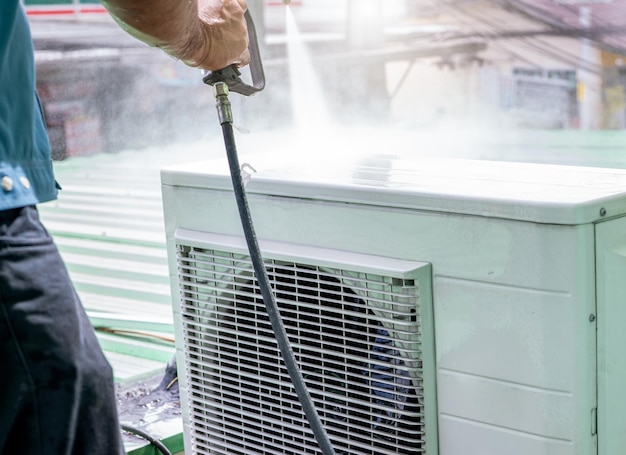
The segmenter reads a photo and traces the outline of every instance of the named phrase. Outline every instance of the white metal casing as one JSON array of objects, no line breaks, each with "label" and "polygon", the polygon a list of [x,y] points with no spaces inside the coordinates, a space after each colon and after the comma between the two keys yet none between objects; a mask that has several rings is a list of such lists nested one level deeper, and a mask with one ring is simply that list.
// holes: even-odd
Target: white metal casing
[{"label": "white metal casing", "polygon": [[[436,399],[438,411],[438,453],[442,455],[523,455],[545,453],[557,455],[612,455],[625,447],[626,404],[618,389],[626,380],[626,363],[618,354],[626,339],[612,315],[623,316],[619,301],[625,293],[619,277],[625,275],[626,235],[614,226],[623,226],[626,213],[626,172],[606,169],[478,161],[374,156],[362,159],[340,158],[331,165],[313,160],[297,162],[281,156],[259,156],[251,163],[257,171],[246,186],[258,239],[325,249],[430,263],[432,268],[436,365]],[[176,231],[185,230],[240,237],[241,229],[226,164],[222,161],[197,163],[163,171],[162,178],[167,236],[174,296],[179,290],[174,254]],[[174,317],[180,332],[180,313]]]}]

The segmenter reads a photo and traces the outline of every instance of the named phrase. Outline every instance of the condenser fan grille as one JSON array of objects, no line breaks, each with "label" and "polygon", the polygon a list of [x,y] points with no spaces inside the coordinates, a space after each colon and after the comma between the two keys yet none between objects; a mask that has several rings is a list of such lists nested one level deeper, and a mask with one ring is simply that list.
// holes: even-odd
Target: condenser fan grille
[{"label": "condenser fan grille", "polygon": [[[422,361],[422,340],[417,282],[413,280],[266,258],[266,265],[289,338],[316,406],[338,454],[425,454],[424,399]],[[320,453],[284,367],[248,257],[244,254],[178,245],[178,260],[188,387],[189,422],[195,454],[316,454]]]}]

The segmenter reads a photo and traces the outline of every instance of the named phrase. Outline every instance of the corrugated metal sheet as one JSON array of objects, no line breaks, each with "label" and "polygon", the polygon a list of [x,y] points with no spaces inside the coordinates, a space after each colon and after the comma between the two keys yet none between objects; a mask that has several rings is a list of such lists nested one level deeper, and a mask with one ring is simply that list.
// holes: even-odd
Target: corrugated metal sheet
[{"label": "corrugated metal sheet", "polygon": [[[112,365],[119,388],[118,400],[127,395],[135,398],[138,393],[144,393],[162,378],[167,364],[175,352],[172,319],[172,313],[160,187],[160,169],[167,164],[204,159],[211,149],[221,153],[221,148],[200,144],[187,144],[160,148],[76,158],[55,163],[57,179],[63,188],[57,201],[39,205],[42,221],[55,239],[107,357]],[[182,450],[182,418],[174,413],[156,414],[153,407],[144,414],[132,412],[127,415],[120,409],[121,422],[138,428],[163,442],[174,454]],[[125,432],[125,446],[128,454],[139,455],[157,453],[148,442]]]},{"label": "corrugated metal sheet", "polygon": [[125,381],[160,372],[174,352],[171,302],[160,188],[160,167],[179,160],[200,159],[203,145],[193,144],[76,158],[55,163],[56,177],[63,189],[57,201],[40,205],[39,209],[43,222],[55,239],[79,294],[94,326],[116,331],[124,331],[123,336],[99,332],[101,341],[113,365],[117,380]]}]

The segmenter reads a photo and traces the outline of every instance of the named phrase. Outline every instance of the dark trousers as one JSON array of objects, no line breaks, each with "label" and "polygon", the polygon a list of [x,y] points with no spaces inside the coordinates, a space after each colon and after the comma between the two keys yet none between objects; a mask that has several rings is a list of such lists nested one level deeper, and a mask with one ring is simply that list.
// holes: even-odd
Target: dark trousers
[{"label": "dark trousers", "polygon": [[0,364],[0,455],[118,455],[124,453],[117,413],[112,369],[104,356],[54,243],[40,222],[36,208],[26,208],[0,211]]}]

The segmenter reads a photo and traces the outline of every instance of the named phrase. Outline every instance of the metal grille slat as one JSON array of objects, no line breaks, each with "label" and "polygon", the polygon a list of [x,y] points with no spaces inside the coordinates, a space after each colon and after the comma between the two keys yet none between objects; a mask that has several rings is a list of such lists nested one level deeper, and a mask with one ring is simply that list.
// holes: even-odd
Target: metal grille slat
[{"label": "metal grille slat", "polygon": [[[205,379],[198,375],[190,374],[190,378],[194,379],[195,392],[198,396],[199,390],[206,389],[208,397],[213,390],[218,390],[210,386],[215,382],[225,382],[228,380],[232,381],[232,375],[240,371],[234,368],[229,368],[225,365],[220,365],[220,372],[216,372],[212,373],[211,379],[204,384]],[[250,387],[255,386],[266,378],[260,373],[252,371],[245,378],[240,380],[239,386],[243,387],[247,385]],[[271,382],[284,387],[292,387],[288,374],[281,374]],[[368,398],[374,399],[376,395],[369,393],[364,393],[353,398],[354,402],[364,401],[362,403],[369,403]],[[360,385],[358,381],[347,379],[343,387],[349,388]],[[325,383],[311,380],[310,384],[322,387]],[[396,396],[403,396],[407,398],[411,395],[404,393],[396,392]],[[374,404],[369,404],[374,408],[381,410],[387,409],[382,406],[377,406]],[[191,364],[197,368],[201,368],[202,364]],[[337,374],[339,370],[331,371],[326,371]],[[402,414],[402,410],[396,410],[396,412]],[[411,414],[416,415],[421,413],[412,412]],[[220,385],[223,388],[229,388],[228,386]],[[205,359],[211,361],[210,356]],[[422,390],[419,386],[416,390]],[[215,361],[216,365],[219,362]]]},{"label": "metal grille slat", "polygon": [[[422,361],[422,336],[419,301],[419,283],[382,274],[364,273],[341,268],[322,268],[312,264],[266,259],[266,265],[289,338],[308,387],[338,455],[425,454],[424,401]],[[282,361],[248,257],[240,253],[177,244],[185,350],[192,438],[197,453],[261,455],[280,454],[319,454],[318,449]]]},{"label": "metal grille slat", "polygon": [[[193,390],[194,400],[200,401],[205,400],[205,404],[211,403],[211,401],[214,397],[213,393],[222,390],[230,389],[234,392],[238,392],[236,386],[231,384],[227,386],[221,385],[217,388],[214,384],[216,379],[220,379],[224,381],[232,381],[232,377],[227,374],[234,370],[223,369],[225,374],[221,375],[215,375],[208,384],[202,385],[202,379],[196,375],[189,376],[197,381]],[[368,405],[377,410],[386,410],[386,406],[377,405],[371,402],[377,395],[369,393],[361,395],[353,398],[354,403]],[[264,388],[258,385],[264,380],[263,375],[256,375],[252,374],[246,376],[247,380],[242,380],[237,386],[242,387],[246,386]],[[276,385],[289,389],[292,387],[288,376],[286,376],[264,387],[269,390]],[[397,408],[395,412],[400,415],[421,416],[423,413],[410,412],[406,412]],[[232,399],[222,397],[219,402],[230,402]],[[319,389],[313,389],[312,395],[319,395]],[[316,385],[324,385],[318,382],[312,381],[309,384]],[[259,401],[258,405],[262,405],[263,401]],[[352,385],[348,383],[346,386]],[[303,423],[305,421],[303,416]]]},{"label": "metal grille slat", "polygon": [[[396,348],[401,354],[412,355],[418,355],[421,351],[421,343],[418,341],[403,342],[403,346],[399,346]],[[256,331],[256,337],[260,340],[268,342],[274,342],[274,337],[270,327],[264,330],[260,329]],[[239,332],[234,324],[227,326],[220,324],[219,331],[224,334],[237,335]],[[208,323],[193,322],[194,326],[208,330],[215,330],[217,321],[211,321],[211,319],[207,319]],[[304,349],[307,341],[314,341],[318,338],[311,336],[301,336],[298,341],[293,342],[294,346]],[[325,346],[338,350],[343,348],[346,345],[340,341],[334,342],[326,342]],[[362,346],[373,348],[381,344],[364,341]],[[308,350],[312,352],[324,352],[323,349],[316,348],[309,345]],[[284,318],[285,323],[293,323],[297,320],[290,318]],[[363,328],[377,328],[377,326],[363,324]],[[196,316],[186,312],[184,316],[191,318]],[[352,334],[356,335],[359,332],[351,331],[346,331],[347,334]],[[344,337],[343,341],[351,339],[351,337]],[[349,358],[350,354],[346,353]]]}]

